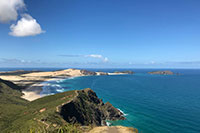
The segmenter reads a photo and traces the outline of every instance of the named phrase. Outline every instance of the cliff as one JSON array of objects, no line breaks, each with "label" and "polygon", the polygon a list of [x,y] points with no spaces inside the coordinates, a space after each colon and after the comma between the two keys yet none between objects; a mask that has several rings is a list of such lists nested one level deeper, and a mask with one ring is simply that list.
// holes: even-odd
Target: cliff
[{"label": "cliff", "polygon": [[108,103],[108,102],[104,104],[101,99],[99,99],[94,91],[88,88],[80,91],[77,91],[78,95],[70,102],[66,104],[61,107],[60,112],[61,116],[63,116],[63,119],[70,123],[76,124],[74,123],[79,123],[82,125],[95,125],[97,126],[106,125],[105,119],[106,120],[124,120],[125,118],[121,112],[119,110],[112,106],[112,104]]}]

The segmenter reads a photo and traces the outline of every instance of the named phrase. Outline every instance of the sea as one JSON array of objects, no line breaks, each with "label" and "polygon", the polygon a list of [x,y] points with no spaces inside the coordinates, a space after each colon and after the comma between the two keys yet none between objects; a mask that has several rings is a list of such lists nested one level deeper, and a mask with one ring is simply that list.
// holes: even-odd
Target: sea
[{"label": "sea", "polygon": [[[110,72],[127,70],[131,70],[135,72],[135,74],[120,75],[98,76],[88,76],[64,79],[60,80],[51,81],[47,83],[47,86],[44,86],[41,95],[46,95],[60,93],[65,91],[74,90],[78,90],[86,88],[90,88],[94,90],[99,98],[103,99],[104,103],[108,101],[114,106],[123,112],[127,120],[111,121],[107,121],[112,125],[119,125],[137,128],[140,133],[200,133],[200,69],[86,69],[92,71],[99,71]],[[176,75],[153,75],[146,73],[152,71],[156,71],[159,70],[170,70],[175,73],[179,73]],[[59,68],[53,68],[33,69],[29,68],[28,70],[41,70],[45,71],[56,70]],[[0,71],[9,71],[9,69],[2,68],[1,67]]]}]

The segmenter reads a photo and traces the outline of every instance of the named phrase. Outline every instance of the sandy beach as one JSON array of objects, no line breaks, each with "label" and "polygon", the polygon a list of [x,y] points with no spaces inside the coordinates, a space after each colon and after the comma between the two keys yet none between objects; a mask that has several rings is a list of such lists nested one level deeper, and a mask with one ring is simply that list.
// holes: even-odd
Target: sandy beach
[{"label": "sandy beach", "polygon": [[30,87],[25,90],[24,90],[21,92],[25,94],[21,97],[29,101],[32,101],[42,97],[40,94],[41,90],[42,92],[42,87],[45,86],[41,83],[37,84],[34,84],[30,86]]},{"label": "sandy beach", "polygon": [[[21,92],[25,94],[21,97],[29,101],[32,101],[45,96],[47,95],[42,95],[40,94],[43,89],[43,87],[48,85],[48,81],[50,81],[61,80],[66,79],[70,77],[67,77],[63,78],[54,78],[46,80],[44,80],[44,81],[40,83],[36,83],[23,90],[23,91]],[[75,75],[74,77],[76,77]]]}]

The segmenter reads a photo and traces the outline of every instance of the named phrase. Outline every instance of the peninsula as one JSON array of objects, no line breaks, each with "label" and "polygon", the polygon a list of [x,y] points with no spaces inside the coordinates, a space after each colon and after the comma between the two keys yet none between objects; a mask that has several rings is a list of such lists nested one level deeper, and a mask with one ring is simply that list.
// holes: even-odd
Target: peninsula
[{"label": "peninsula", "polygon": [[125,72],[113,73],[99,72],[95,72],[86,70],[78,69],[64,69],[66,70],[48,71],[46,72],[34,70],[35,71],[23,71],[23,70],[7,72],[1,72],[0,74],[0,78],[6,80],[8,80],[14,83],[23,88],[22,92],[25,94],[21,97],[27,100],[32,101],[41,97],[40,92],[42,91],[42,87],[45,86],[45,81],[55,80],[64,79],[72,77],[89,76],[93,76],[110,75],[127,74],[131,73],[129,71]]}]

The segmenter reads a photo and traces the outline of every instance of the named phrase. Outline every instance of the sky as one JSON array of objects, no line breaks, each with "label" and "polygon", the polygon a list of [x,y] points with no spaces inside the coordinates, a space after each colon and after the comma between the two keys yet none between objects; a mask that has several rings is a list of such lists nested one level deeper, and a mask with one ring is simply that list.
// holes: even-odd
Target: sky
[{"label": "sky", "polygon": [[0,67],[58,67],[93,68],[200,68],[200,0],[23,0],[0,0]]}]

